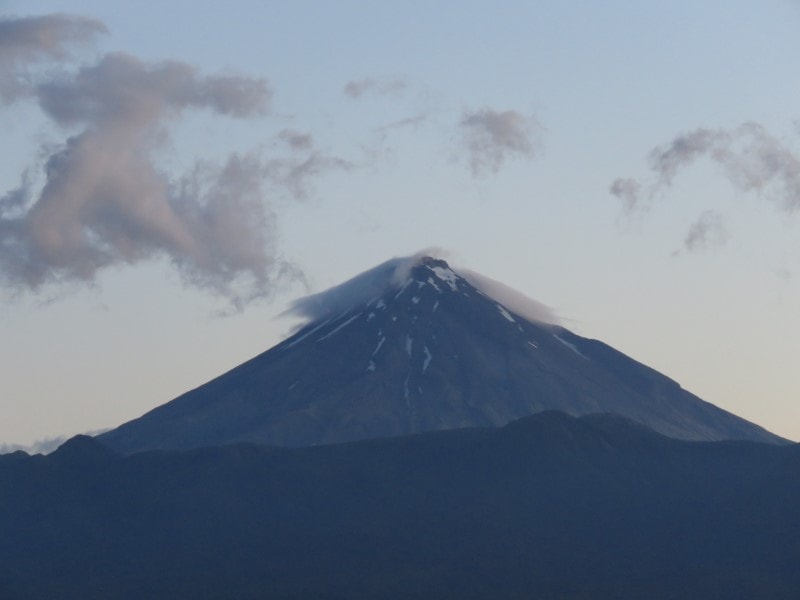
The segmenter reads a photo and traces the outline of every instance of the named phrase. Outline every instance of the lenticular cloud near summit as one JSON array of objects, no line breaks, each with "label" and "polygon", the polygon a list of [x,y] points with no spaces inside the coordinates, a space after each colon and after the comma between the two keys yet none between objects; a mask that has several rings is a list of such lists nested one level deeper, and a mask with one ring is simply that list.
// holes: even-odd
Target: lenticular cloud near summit
[{"label": "lenticular cloud near summit", "polygon": [[[427,255],[425,250],[412,255],[393,258],[342,283],[321,292],[298,299],[285,313],[290,316],[296,316],[312,321],[328,317],[345,311],[379,296],[388,288],[402,286],[414,266]],[[560,321],[554,311],[546,305],[525,295],[521,292],[489,277],[467,269],[455,268],[454,272],[466,280],[477,289],[510,309],[518,315],[530,321],[557,325]]]}]

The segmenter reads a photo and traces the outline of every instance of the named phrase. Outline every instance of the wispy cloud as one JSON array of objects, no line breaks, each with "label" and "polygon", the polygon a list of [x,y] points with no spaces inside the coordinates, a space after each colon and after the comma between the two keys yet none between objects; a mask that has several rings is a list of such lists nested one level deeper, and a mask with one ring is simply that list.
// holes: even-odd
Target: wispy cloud
[{"label": "wispy cloud", "polygon": [[107,31],[105,26],[98,21],[89,18],[59,14],[18,18],[0,17],[0,100],[8,103],[27,93],[33,85],[29,71],[30,67],[45,62],[63,61],[71,58],[70,50],[77,45],[89,42],[98,35]]},{"label": "wispy cloud", "polygon": [[289,129],[285,129],[279,132],[279,139],[288,145],[290,149],[295,150],[304,151],[311,150],[314,145],[313,137],[310,133],[297,131]]},{"label": "wispy cloud", "polygon": [[637,209],[641,205],[642,199],[642,186],[637,180],[630,178],[618,178],[610,185],[609,192],[621,200],[623,211],[629,213]]},{"label": "wispy cloud", "polygon": [[684,248],[689,252],[705,249],[713,245],[719,245],[725,242],[727,237],[723,221],[722,215],[715,211],[704,211],[690,227],[684,239]]},{"label": "wispy cloud", "polygon": [[312,133],[293,129],[283,129],[277,135],[278,145],[290,149],[290,154],[281,156],[273,156],[263,161],[263,174],[273,187],[286,192],[295,200],[306,200],[314,194],[316,180],[328,173],[339,171],[348,172],[353,170],[358,166],[354,162],[333,154],[319,147]]},{"label": "wispy cloud", "polygon": [[390,142],[395,134],[405,131],[417,132],[428,122],[428,114],[421,113],[416,115],[402,118],[381,125],[372,129],[370,139],[359,144],[365,159],[365,164],[375,165],[381,162],[394,162],[397,156],[396,148]]},{"label": "wispy cloud", "polygon": [[539,144],[542,130],[538,122],[532,117],[528,117],[514,110],[498,111],[488,107],[464,114],[460,122],[461,141],[469,157],[469,164],[473,175],[496,174],[508,159],[530,159],[534,157]]},{"label": "wispy cloud", "polygon": [[407,88],[407,83],[400,79],[388,80],[381,80],[368,77],[360,80],[353,80],[346,83],[343,88],[343,93],[347,96],[353,99],[357,99],[365,95],[371,94],[375,94],[383,96],[395,96],[403,94]]},{"label": "wispy cloud", "polygon": [[350,171],[355,168],[355,164],[347,159],[327,154],[312,148],[308,154],[299,158],[292,157],[271,159],[265,163],[264,172],[273,183],[285,187],[294,198],[300,200],[307,199],[313,192],[314,182],[319,176],[332,171]]},{"label": "wispy cloud", "polygon": [[735,188],[741,191],[772,192],[772,197],[780,208],[792,212],[800,207],[800,160],[790,148],[766,131],[762,125],[755,123],[746,123],[732,130],[703,128],[678,136],[670,143],[654,148],[649,155],[650,170],[655,176],[655,181],[647,187],[635,179],[617,179],[610,185],[610,192],[621,199],[626,209],[638,208],[671,185],[675,177],[683,170],[704,157],[722,166],[722,173]]},{"label": "wispy cloud", "polygon": [[428,120],[428,115],[421,113],[416,115],[396,120],[386,124],[378,128],[377,131],[381,133],[385,133],[390,131],[410,128],[413,129],[418,128]]},{"label": "wispy cloud", "polygon": [[[656,197],[664,193],[683,170],[705,158],[719,166],[723,175],[735,189],[744,192],[755,192],[772,201],[778,209],[788,212],[800,210],[800,158],[784,143],[769,133],[762,125],[750,122],[731,130],[701,128],[678,136],[669,143],[654,148],[648,155],[649,168],[653,176],[648,184],[632,178],[619,178],[612,182],[608,191],[620,200],[625,213],[646,209]],[[721,243],[725,238],[722,216],[718,212],[706,211],[691,227],[684,241],[685,248],[689,251]]]},{"label": "wispy cloud", "polygon": [[55,450],[67,440],[67,436],[59,436],[57,437],[38,440],[28,445],[18,444],[13,444],[4,443],[0,444],[0,455],[18,452],[24,452],[31,455],[40,454],[49,454]]}]

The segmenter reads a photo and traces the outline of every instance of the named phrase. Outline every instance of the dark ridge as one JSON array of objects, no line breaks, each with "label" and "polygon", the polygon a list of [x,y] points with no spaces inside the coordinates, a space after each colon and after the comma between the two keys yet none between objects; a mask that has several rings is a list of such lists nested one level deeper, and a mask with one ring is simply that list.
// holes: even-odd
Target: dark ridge
[{"label": "dark ridge", "polygon": [[64,464],[73,464],[77,465],[105,463],[115,458],[119,455],[113,450],[95,438],[85,435],[76,435],[65,442],[49,455],[47,459]]},{"label": "dark ridge", "polygon": [[7,464],[20,461],[29,458],[30,456],[27,452],[20,450],[16,450],[16,451],[4,454],[0,454],[0,464]]},{"label": "dark ridge", "polygon": [[738,442],[688,442],[670,439],[617,416],[601,415],[576,418],[550,410],[499,428],[467,429],[316,447],[284,448],[244,445],[142,453],[114,458],[87,439],[74,438],[49,457],[27,457],[0,468],[0,596],[5,599],[95,598],[138,599],[446,598],[555,599],[611,600],[701,598],[796,600],[800,595],[800,453],[797,447]]}]

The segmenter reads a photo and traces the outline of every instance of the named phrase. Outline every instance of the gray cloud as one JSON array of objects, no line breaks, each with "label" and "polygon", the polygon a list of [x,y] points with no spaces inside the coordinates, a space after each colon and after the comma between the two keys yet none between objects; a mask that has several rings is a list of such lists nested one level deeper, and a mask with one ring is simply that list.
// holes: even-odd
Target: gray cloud
[{"label": "gray cloud", "polygon": [[[756,192],[773,202],[781,210],[792,213],[800,208],[800,158],[782,142],[770,134],[761,124],[746,123],[732,130],[702,128],[676,137],[672,142],[655,148],[649,153],[648,160],[654,179],[647,188],[637,179],[617,179],[610,186],[610,193],[620,199],[626,212],[641,208],[670,187],[675,177],[682,171],[702,159],[707,159],[719,166],[723,175],[735,189],[744,192]],[[685,248],[689,251],[723,241],[725,237],[720,214],[708,211],[693,224],[684,241]]]},{"label": "gray cloud", "polygon": [[294,198],[300,200],[307,199],[312,193],[314,179],[326,172],[338,170],[343,171],[349,171],[355,168],[355,163],[339,157],[329,155],[312,148],[311,152],[303,158],[278,158],[267,161],[265,165],[265,172],[271,181],[276,184],[285,187]]},{"label": "gray cloud", "polygon": [[679,170],[690,165],[699,158],[710,154],[717,158],[721,157],[720,151],[730,144],[730,136],[723,131],[714,131],[702,128],[677,137],[670,144],[653,149],[649,156],[650,168],[659,175],[659,185],[670,185]]},{"label": "gray cloud", "polygon": [[24,210],[24,208],[29,201],[31,194],[32,179],[30,169],[25,169],[20,178],[20,185],[16,188],[9,191],[0,198],[0,215],[9,214],[13,214],[20,210]]},{"label": "gray cloud", "polygon": [[7,104],[28,92],[31,86],[29,67],[38,63],[66,60],[70,57],[70,48],[78,44],[88,42],[98,35],[107,31],[103,23],[88,18],[59,14],[18,18],[0,17],[0,100]]},{"label": "gray cloud", "polygon": [[403,130],[417,130],[429,120],[427,114],[419,114],[414,116],[406,117],[392,121],[372,129],[372,139],[367,142],[360,145],[361,149],[370,163],[374,163],[380,160],[393,160],[395,157],[395,150],[387,144],[393,134]]},{"label": "gray cloud", "polygon": [[264,168],[260,158],[253,154],[241,156],[233,154],[223,166],[198,165],[190,176],[184,177],[178,188],[171,191],[170,202],[180,226],[169,239],[169,243],[179,242],[183,244],[168,252],[171,259],[188,282],[227,297],[239,308],[248,300],[261,295],[270,289],[275,277],[289,273],[291,267],[279,260],[275,240],[276,218],[265,203],[265,185]]},{"label": "gray cloud", "polygon": [[149,65],[128,54],[116,53],[104,56],[98,64],[82,68],[73,76],[47,81],[37,86],[35,92],[41,108],[57,123],[64,126],[87,125],[112,128],[121,127],[134,134],[136,128],[143,127],[149,135],[161,124],[179,116],[187,108],[205,108],[217,113],[239,118],[243,118],[267,113],[271,96],[267,81],[229,75],[223,76],[200,77],[194,68],[184,63],[172,61]]},{"label": "gray cloud", "polygon": [[185,177],[172,178],[154,163],[154,153],[167,138],[170,124],[188,110],[204,110],[236,118],[248,118],[267,113],[271,95],[267,81],[231,75],[202,77],[188,64],[171,61],[151,65],[126,54],[109,54],[96,64],[38,83],[31,91],[42,110],[53,122],[75,132],[59,148],[42,150],[45,157],[43,180],[36,185],[25,175],[19,187],[0,197],[0,276],[17,290],[36,290],[46,284],[73,281],[93,281],[100,270],[159,257],[167,257],[189,283],[227,297],[238,309],[249,299],[268,293],[276,278],[286,274],[289,267],[279,259],[274,243],[275,217],[265,200],[270,173],[266,163],[254,154],[233,154],[221,165],[200,163]]},{"label": "gray cloud", "polygon": [[641,204],[642,200],[651,199],[658,193],[669,187],[679,172],[705,157],[721,166],[724,175],[735,188],[741,191],[773,192],[772,197],[783,210],[792,211],[800,208],[800,159],[780,141],[768,133],[764,127],[755,123],[746,123],[732,130],[699,129],[676,137],[671,143],[654,148],[649,155],[649,165],[656,179],[646,192],[636,179],[618,179],[611,184],[610,192],[622,200],[626,209]]},{"label": "gray cloud", "polygon": [[405,92],[407,85],[403,80],[392,80],[386,81],[378,80],[368,77],[363,79],[350,81],[343,88],[343,93],[350,98],[356,99],[366,94],[371,93],[385,96],[388,95],[399,95]]},{"label": "gray cloud", "polygon": [[706,248],[712,245],[718,245],[724,243],[727,237],[723,222],[722,216],[718,213],[714,211],[704,211],[690,227],[684,240],[684,247],[688,252],[692,252]]},{"label": "gray cloud", "polygon": [[415,129],[417,128],[427,121],[428,117],[426,114],[419,114],[414,116],[399,119],[382,126],[377,129],[378,132],[383,133],[394,130],[409,128]]},{"label": "gray cloud", "polygon": [[280,132],[278,137],[288,145],[293,150],[310,150],[313,148],[314,144],[313,138],[311,134],[288,129],[285,129]]},{"label": "gray cloud", "polygon": [[484,108],[477,111],[465,114],[460,122],[464,145],[469,155],[469,164],[474,175],[498,172],[505,161],[511,158],[533,158],[541,133],[541,127],[535,119],[527,117],[514,110],[509,110],[500,112],[490,108]]},{"label": "gray cloud", "polygon": [[642,198],[642,192],[641,185],[637,180],[629,178],[618,178],[610,185],[609,192],[620,199],[623,204],[623,211],[630,212],[634,210],[640,205]]}]

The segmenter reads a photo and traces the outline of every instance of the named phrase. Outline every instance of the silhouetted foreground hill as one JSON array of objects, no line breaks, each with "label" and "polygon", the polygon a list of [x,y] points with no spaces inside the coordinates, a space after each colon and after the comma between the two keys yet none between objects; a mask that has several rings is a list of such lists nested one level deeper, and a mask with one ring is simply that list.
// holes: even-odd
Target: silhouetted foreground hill
[{"label": "silhouetted foreground hill", "polygon": [[0,599],[72,598],[239,598],[584,598],[800,598],[800,448],[742,442],[691,443],[670,439],[615,416],[572,417],[547,411],[498,429],[461,430],[332,446],[291,449],[245,446],[117,456],[92,438],[75,437],[50,456],[0,455]]}]

